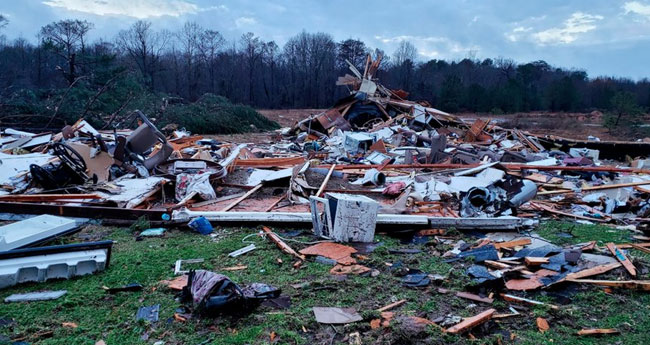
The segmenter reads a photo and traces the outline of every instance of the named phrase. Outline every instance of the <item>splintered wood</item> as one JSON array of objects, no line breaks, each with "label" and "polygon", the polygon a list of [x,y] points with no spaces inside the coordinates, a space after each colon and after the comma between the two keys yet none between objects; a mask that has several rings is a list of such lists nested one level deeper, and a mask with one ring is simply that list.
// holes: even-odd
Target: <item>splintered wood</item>
[{"label": "splintered wood", "polygon": [[472,317],[467,318],[458,324],[447,329],[445,332],[455,334],[461,333],[470,329],[480,324],[488,321],[496,311],[495,309],[489,309],[485,311]]},{"label": "splintered wood", "polygon": [[283,241],[269,228],[265,226],[262,228],[265,234],[285,253],[293,256],[303,261],[305,260],[305,256],[298,253]]},{"label": "splintered wood", "polygon": [[629,259],[617,248],[615,244],[611,242],[607,244],[607,247],[615,257],[626,269],[632,276],[636,276],[637,275],[635,266],[631,263]]}]

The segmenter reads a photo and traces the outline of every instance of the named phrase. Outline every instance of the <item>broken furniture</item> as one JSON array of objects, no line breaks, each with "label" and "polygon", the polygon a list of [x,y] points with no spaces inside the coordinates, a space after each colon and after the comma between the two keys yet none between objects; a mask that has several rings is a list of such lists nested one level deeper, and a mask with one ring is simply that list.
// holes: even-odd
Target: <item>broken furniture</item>
[{"label": "broken furniture", "polygon": [[54,154],[58,159],[58,161],[51,161],[49,164],[42,166],[35,164],[30,165],[30,172],[34,182],[47,190],[52,190],[57,189],[71,185],[77,185],[85,183],[89,178],[86,174],[87,166],[82,156],[71,147],[63,143],[53,143],[52,147]]},{"label": "broken furniture", "polygon": [[[166,138],[141,111],[137,110],[135,112],[138,116],[142,124],[126,138],[120,137],[116,138],[117,144],[114,153],[114,158],[119,165],[126,163],[127,171],[132,170],[131,166],[135,166],[136,171],[139,165],[150,171],[161,163],[167,160],[173,151],[172,145],[168,143]],[[162,146],[151,155],[147,157],[146,154],[154,148],[157,144]],[[140,170],[142,176],[146,176],[149,174]]]}]

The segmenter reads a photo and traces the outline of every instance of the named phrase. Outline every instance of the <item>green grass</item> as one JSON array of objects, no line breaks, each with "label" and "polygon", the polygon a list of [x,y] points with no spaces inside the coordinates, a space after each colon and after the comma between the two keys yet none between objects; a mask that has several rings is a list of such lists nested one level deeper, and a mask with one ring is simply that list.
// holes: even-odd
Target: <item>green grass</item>
[{"label": "green grass", "polygon": [[[470,263],[460,262],[449,264],[433,252],[442,253],[449,248],[439,245],[408,245],[421,249],[421,253],[408,255],[390,254],[388,248],[405,247],[396,239],[381,235],[375,237],[383,243],[362,264],[381,271],[379,276],[350,276],[344,281],[333,280],[329,274],[330,267],[309,260],[299,269],[293,268],[294,258],[282,253],[271,242],[253,237],[258,249],[236,258],[228,258],[227,253],[247,245],[241,240],[256,229],[236,228],[216,229],[216,239],[189,231],[169,230],[164,238],[149,238],[137,242],[130,229],[91,226],[83,232],[115,241],[109,270],[98,274],[66,280],[27,284],[0,291],[0,299],[17,292],[68,289],[68,294],[54,301],[6,304],[0,306],[0,318],[12,318],[16,323],[11,326],[0,326],[0,334],[12,339],[24,337],[32,344],[93,344],[102,338],[109,345],[163,342],[170,344],[269,344],[271,332],[275,332],[277,344],[297,344],[330,343],[333,333],[337,333],[333,343],[347,343],[346,334],[360,332],[363,343],[494,344],[500,337],[503,344],[512,343],[509,337],[499,333],[514,332],[516,344],[610,344],[620,341],[625,344],[642,344],[650,341],[646,331],[650,326],[650,295],[631,291],[617,291],[607,294],[593,287],[579,287],[572,297],[572,303],[557,311],[546,308],[536,308],[523,311],[521,316],[490,322],[488,334],[476,333],[476,341],[464,336],[445,335],[432,326],[416,335],[398,319],[387,329],[371,330],[368,321],[377,315],[373,310],[400,299],[407,299],[407,303],[395,309],[396,315],[432,318],[447,315],[471,316],[489,307],[484,304],[468,307],[473,302],[438,292],[436,283],[423,290],[406,289],[400,285],[400,277],[393,274],[385,263],[403,262],[404,266],[447,277],[439,286],[456,291],[472,289],[463,269]],[[263,307],[244,317],[192,318],[185,322],[174,321],[173,314],[181,304],[175,300],[176,294],[158,281],[173,278],[173,267],[176,259],[204,258],[205,262],[190,266],[218,271],[222,268],[240,264],[249,266],[246,270],[226,272],[233,281],[242,285],[253,282],[269,283],[282,288],[284,294],[291,297],[292,305],[289,310],[274,310]],[[561,222],[549,222],[541,225],[536,233],[557,243],[580,242],[591,240],[622,242],[628,240],[629,230],[620,230],[610,233],[608,227],[575,225]],[[315,306],[354,307],[365,317],[364,321],[348,325],[327,326],[316,323],[310,308]],[[581,338],[574,334],[583,327],[605,328],[614,327],[624,332],[620,335],[595,338]],[[160,321],[154,324],[134,321],[138,307],[160,304]],[[137,281],[145,287],[143,291],[106,294],[101,286],[116,287]],[[552,330],[544,334],[537,332],[534,319],[539,316],[548,318]],[[500,313],[507,313],[509,304],[497,299],[492,306]],[[536,291],[528,297],[553,302],[552,298]],[[295,290],[290,285],[310,281],[310,286]],[[75,329],[62,327],[62,322],[74,322],[79,326]],[[34,335],[44,331],[53,331],[52,336],[39,338]],[[575,237],[568,239],[556,234],[568,231]],[[647,260],[637,252],[632,252],[634,260]],[[296,250],[305,246],[290,242]],[[312,240],[311,236],[300,236],[300,240]],[[68,238],[60,242],[74,242],[74,238]]]},{"label": "green grass", "polygon": [[[628,230],[620,230],[610,226],[594,224],[582,224],[570,222],[556,221],[548,221],[541,224],[539,228],[534,231],[541,236],[541,237],[557,245],[577,244],[595,240],[601,246],[609,242],[620,243],[632,241],[632,233]],[[570,235],[571,237],[565,236]]]}]

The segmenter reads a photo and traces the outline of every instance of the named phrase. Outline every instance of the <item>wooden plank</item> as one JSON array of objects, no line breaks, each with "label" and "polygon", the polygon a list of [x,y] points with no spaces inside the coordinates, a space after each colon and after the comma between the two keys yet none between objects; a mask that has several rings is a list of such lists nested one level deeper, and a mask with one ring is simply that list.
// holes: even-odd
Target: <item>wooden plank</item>
[{"label": "wooden plank", "polygon": [[607,247],[610,251],[616,258],[626,269],[632,276],[636,276],[637,275],[635,266],[631,263],[629,259],[617,248],[615,244],[610,242],[611,243],[607,243]]},{"label": "wooden plank", "polygon": [[498,269],[507,269],[513,267],[510,265],[505,263],[489,260],[485,260],[484,263],[487,266]]},{"label": "wooden plank", "polygon": [[332,175],[333,172],[336,167],[336,164],[332,164],[319,189],[316,194],[317,197],[320,197],[326,187],[327,184]]},{"label": "wooden plank", "polygon": [[602,286],[612,287],[617,288],[623,288],[627,289],[636,290],[650,291],[650,280],[636,280],[618,281],[602,280],[580,279],[566,279],[566,281],[575,282],[575,283],[592,284]]},{"label": "wooden plank", "polygon": [[200,207],[209,205],[228,200],[234,199],[242,196],[246,193],[243,192],[241,193],[233,194],[221,197],[216,199],[203,201],[191,204],[191,208]]},{"label": "wooden plank", "polygon": [[387,305],[376,310],[379,312],[384,312],[399,306],[407,302],[407,300],[405,299],[403,299]]},{"label": "wooden plank", "polygon": [[611,270],[622,266],[622,264],[618,262],[614,263],[606,264],[597,266],[577,272],[567,274],[567,276],[563,279],[579,279],[600,274],[607,272]]},{"label": "wooden plank", "polygon": [[288,245],[281,239],[269,228],[265,226],[262,227],[262,228],[265,234],[285,253],[293,256],[296,257],[302,261],[306,260],[305,259],[305,256],[298,253]]},{"label": "wooden plank", "polygon": [[525,257],[525,262],[527,266],[538,266],[540,265],[549,263],[549,258],[543,257]]},{"label": "wooden plank", "polygon": [[494,246],[496,249],[507,248],[511,248],[521,246],[529,245],[532,243],[531,239],[527,238],[521,238],[523,239],[519,239],[510,241],[495,243],[494,242]]},{"label": "wooden plank", "polygon": [[269,212],[283,200],[286,196],[286,194],[283,194],[283,195],[271,204],[265,211],[265,212]]},{"label": "wooden plank", "polygon": [[496,310],[491,308],[487,310],[472,317],[467,318],[458,324],[449,328],[444,332],[455,334],[461,333],[489,320],[496,311]]},{"label": "wooden plank", "polygon": [[494,300],[493,298],[483,297],[482,297],[478,295],[466,292],[457,292],[456,295],[458,297],[484,303],[492,304]]},{"label": "wooden plank", "polygon": [[529,204],[535,208],[540,209],[547,212],[564,216],[576,219],[580,219],[585,220],[597,222],[608,222],[606,221],[608,220],[589,217],[582,216],[564,212],[556,210],[550,207],[537,202],[530,201]]},{"label": "wooden plank", "polygon": [[225,212],[231,209],[247,198],[262,187],[264,185],[261,183],[257,185],[252,189],[247,192],[242,196],[220,211]]},{"label": "wooden plank", "polygon": [[[634,248],[631,243],[622,243],[624,244],[619,244],[615,246],[620,249],[627,249]],[[634,245],[641,247],[650,247],[650,242],[647,242],[643,243],[635,243]]]},{"label": "wooden plank", "polygon": [[583,329],[577,332],[577,334],[581,336],[593,335],[610,334],[617,334],[620,332],[616,329]]},{"label": "wooden plank", "polygon": [[[621,188],[638,186],[645,185],[650,185],[650,181],[643,181],[639,182],[635,182],[616,184],[596,186],[585,187],[580,190],[584,192],[587,191],[594,191],[614,189]],[[570,193],[574,190],[555,190],[553,191],[549,191],[539,192],[538,195],[544,195],[559,194]]]},{"label": "wooden plank", "polygon": [[650,249],[646,248],[636,244],[629,244],[633,247],[632,248],[636,249],[645,253],[650,253]]}]

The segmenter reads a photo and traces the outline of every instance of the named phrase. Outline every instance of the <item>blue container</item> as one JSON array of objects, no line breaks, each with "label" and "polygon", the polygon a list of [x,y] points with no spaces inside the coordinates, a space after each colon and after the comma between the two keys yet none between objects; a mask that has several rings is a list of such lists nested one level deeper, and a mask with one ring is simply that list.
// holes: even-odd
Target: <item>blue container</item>
[{"label": "blue container", "polygon": [[188,224],[189,227],[198,232],[204,235],[205,235],[209,234],[213,232],[213,228],[209,221],[205,218],[205,217],[201,216],[191,220]]}]

